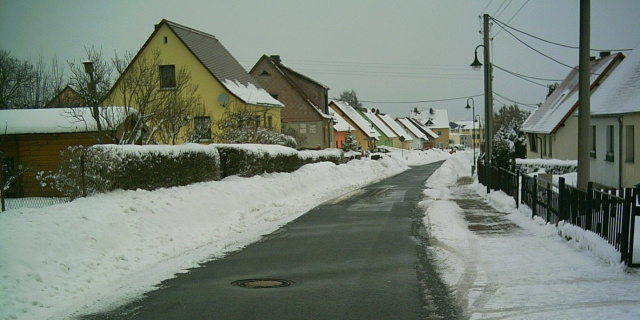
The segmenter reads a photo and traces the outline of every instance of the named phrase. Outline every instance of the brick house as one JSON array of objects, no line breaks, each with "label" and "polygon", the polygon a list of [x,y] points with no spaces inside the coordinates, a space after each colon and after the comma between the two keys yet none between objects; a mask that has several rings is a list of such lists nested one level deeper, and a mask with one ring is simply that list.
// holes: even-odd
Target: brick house
[{"label": "brick house", "polygon": [[302,149],[322,149],[335,147],[333,124],[333,120],[329,113],[328,100],[328,92],[329,88],[320,83],[285,66],[277,55],[271,56],[263,55],[249,72],[267,92],[286,106],[281,112],[282,126],[282,132],[294,136],[298,142],[298,147]]}]

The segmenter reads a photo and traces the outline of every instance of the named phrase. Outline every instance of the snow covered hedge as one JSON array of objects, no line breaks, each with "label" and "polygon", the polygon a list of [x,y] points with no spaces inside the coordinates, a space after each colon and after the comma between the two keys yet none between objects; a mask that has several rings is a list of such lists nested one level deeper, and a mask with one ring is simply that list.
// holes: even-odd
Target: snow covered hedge
[{"label": "snow covered hedge", "polygon": [[298,151],[292,148],[276,145],[248,144],[213,144],[220,154],[220,168],[221,176],[225,177],[233,175],[248,177],[268,172],[293,172],[305,164],[325,161],[329,161],[339,164],[342,159],[342,152],[337,149],[332,149],[320,151]]},{"label": "snow covered hedge", "polygon": [[159,146],[118,145],[96,145],[88,148],[80,147],[73,147],[63,154],[64,160],[59,172],[47,178],[51,180],[50,185],[72,198],[76,198],[82,195],[85,187],[87,194],[111,191],[116,189],[133,190],[140,189],[149,190],[177,186],[182,186],[198,182],[218,180],[220,176],[219,171],[219,156],[216,148],[195,144],[189,144],[178,147],[165,145]]},{"label": "snow covered hedge", "polygon": [[306,164],[328,161],[338,164],[342,162],[343,152],[339,149],[332,149],[313,151],[298,151],[292,148],[276,145],[250,144],[216,144],[210,145],[188,144],[179,146],[97,145],[87,148],[79,146],[70,148],[63,155],[64,160],[58,172],[40,177],[41,183],[62,192],[72,199],[82,196],[86,189],[86,194],[102,193],[119,189],[128,190],[144,189],[149,190],[187,185],[199,182],[212,181],[232,175],[247,177],[268,172],[292,172]]},{"label": "snow covered hedge", "polygon": [[516,170],[522,173],[527,174],[537,172],[542,169],[545,173],[559,175],[570,173],[577,172],[577,161],[575,160],[542,159],[516,159]]}]

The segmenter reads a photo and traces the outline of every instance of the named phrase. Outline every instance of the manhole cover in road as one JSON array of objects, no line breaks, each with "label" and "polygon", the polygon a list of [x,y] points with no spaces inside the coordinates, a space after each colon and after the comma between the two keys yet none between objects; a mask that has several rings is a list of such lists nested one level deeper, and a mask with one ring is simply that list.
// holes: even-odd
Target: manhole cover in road
[{"label": "manhole cover in road", "polygon": [[245,280],[238,280],[231,283],[233,284],[242,287],[253,289],[268,288],[276,288],[285,287],[295,283],[291,280],[277,279],[247,279]]}]

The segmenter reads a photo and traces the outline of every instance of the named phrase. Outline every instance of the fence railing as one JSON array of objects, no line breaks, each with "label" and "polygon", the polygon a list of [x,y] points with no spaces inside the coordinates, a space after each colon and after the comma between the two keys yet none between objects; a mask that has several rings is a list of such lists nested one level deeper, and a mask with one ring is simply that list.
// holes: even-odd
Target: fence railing
[{"label": "fence railing", "polygon": [[[531,208],[533,216],[538,216],[549,223],[557,224],[563,221],[592,232],[598,235],[614,247],[621,255],[621,261],[632,267],[640,267],[640,263],[634,261],[633,255],[635,216],[640,214],[640,203],[637,199],[640,195],[640,188],[626,188],[619,194],[597,190],[593,188],[593,184],[589,183],[585,191],[566,184],[564,178],[560,178],[558,185],[546,180],[525,175],[519,175],[500,168],[491,168],[498,173],[491,177],[493,190],[500,190],[513,197],[517,203],[522,202]],[[486,169],[483,164],[478,163],[478,176],[479,182],[486,185],[484,173]]]}]

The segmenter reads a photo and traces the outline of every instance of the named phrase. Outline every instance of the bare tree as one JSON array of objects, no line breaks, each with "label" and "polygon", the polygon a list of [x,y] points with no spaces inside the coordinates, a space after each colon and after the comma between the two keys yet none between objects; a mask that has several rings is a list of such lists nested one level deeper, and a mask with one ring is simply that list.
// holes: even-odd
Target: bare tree
[{"label": "bare tree", "polygon": [[99,111],[98,105],[110,90],[112,81],[111,76],[113,69],[112,65],[103,58],[102,50],[96,50],[93,46],[89,48],[85,48],[88,60],[92,62],[93,68],[92,72],[86,73],[84,63],[68,62],[72,73],[70,80],[70,84],[75,87],[80,97],[84,101],[91,107],[91,113],[98,130],[98,134],[97,138],[100,143],[104,141],[101,118]]},{"label": "bare tree", "polygon": [[28,93],[34,81],[34,72],[32,64],[27,61],[23,61],[11,56],[10,52],[5,50],[0,50],[0,109],[7,109],[22,108],[28,105],[27,99]]},{"label": "bare tree", "polygon": [[174,85],[168,89],[162,89],[159,69],[162,64],[161,56],[159,51],[155,51],[148,55],[139,56],[136,61],[132,61],[134,56],[130,53],[121,58],[116,55],[113,62],[120,77],[116,86],[113,99],[120,102],[127,109],[134,108],[137,112],[138,122],[136,127],[131,130],[131,134],[140,134],[143,124],[148,124],[148,131],[143,142],[146,144],[153,143],[155,138],[166,144],[175,144],[182,140],[188,141],[194,130],[192,124],[194,118],[204,114],[204,109],[200,96],[197,92],[198,86],[192,82],[191,73],[183,66],[175,75]]}]

